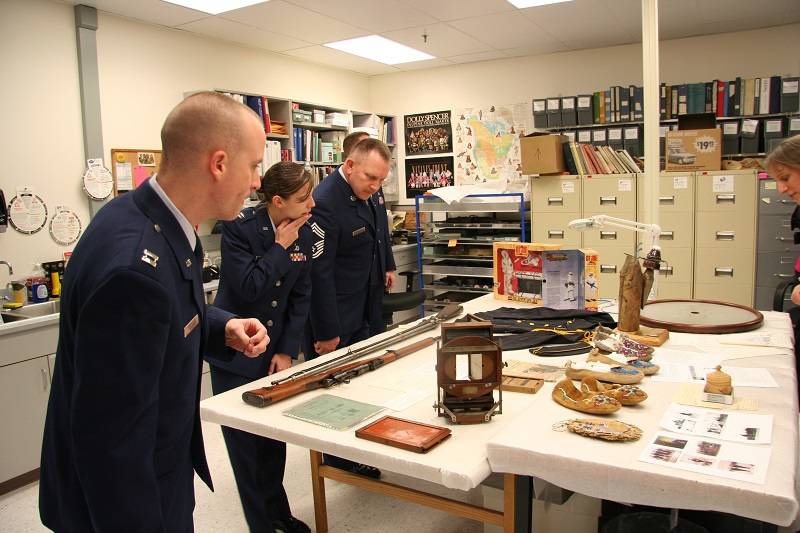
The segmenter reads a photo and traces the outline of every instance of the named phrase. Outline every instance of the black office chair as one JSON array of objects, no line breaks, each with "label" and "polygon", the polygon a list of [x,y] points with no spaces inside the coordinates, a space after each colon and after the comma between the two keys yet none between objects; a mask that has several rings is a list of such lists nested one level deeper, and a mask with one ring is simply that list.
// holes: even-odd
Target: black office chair
[{"label": "black office chair", "polygon": [[425,298],[424,290],[414,289],[414,278],[418,272],[414,271],[404,271],[397,273],[401,276],[405,276],[406,280],[406,292],[401,292],[384,294],[382,305],[382,318],[387,330],[392,322],[392,316],[394,312],[413,309],[422,305]]},{"label": "black office chair", "polygon": [[787,292],[790,297],[790,295],[796,285],[800,284],[797,272],[795,276],[789,279],[782,280],[777,286],[774,293],[772,310],[775,311],[782,312],[787,311],[786,306],[787,300]]}]

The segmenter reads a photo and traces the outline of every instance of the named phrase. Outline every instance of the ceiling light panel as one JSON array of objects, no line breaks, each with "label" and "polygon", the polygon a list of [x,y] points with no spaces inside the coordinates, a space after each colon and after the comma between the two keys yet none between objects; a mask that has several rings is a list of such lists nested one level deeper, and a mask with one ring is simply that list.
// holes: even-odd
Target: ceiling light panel
[{"label": "ceiling light panel", "polygon": [[166,2],[214,15],[265,2],[269,0],[163,0]]},{"label": "ceiling light panel", "polygon": [[567,2],[573,0],[508,0],[508,2],[512,4],[516,7],[520,9],[560,3]]},{"label": "ceiling light panel", "polygon": [[328,43],[324,46],[375,61],[390,65],[434,59],[434,56],[377,35],[368,36]]}]

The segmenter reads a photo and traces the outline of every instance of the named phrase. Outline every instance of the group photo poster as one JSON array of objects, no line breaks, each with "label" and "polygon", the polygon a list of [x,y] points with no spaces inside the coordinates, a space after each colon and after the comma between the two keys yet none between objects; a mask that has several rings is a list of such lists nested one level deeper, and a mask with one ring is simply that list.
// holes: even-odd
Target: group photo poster
[{"label": "group photo poster", "polygon": [[406,193],[407,198],[411,199],[418,195],[422,195],[427,191],[432,189],[454,185],[454,159],[451,155],[447,157],[439,157],[412,159],[405,159]]},{"label": "group photo poster", "polygon": [[451,112],[448,110],[421,114],[409,115],[404,115],[405,151],[407,157],[422,155],[448,153],[453,151],[451,119]]}]

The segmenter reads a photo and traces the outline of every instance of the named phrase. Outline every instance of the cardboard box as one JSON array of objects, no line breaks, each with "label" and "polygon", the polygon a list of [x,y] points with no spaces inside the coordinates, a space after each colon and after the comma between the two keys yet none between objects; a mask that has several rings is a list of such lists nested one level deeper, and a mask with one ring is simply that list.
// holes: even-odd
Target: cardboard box
[{"label": "cardboard box", "polygon": [[667,131],[665,145],[666,164],[665,171],[672,171],[721,170],[721,131],[716,128],[711,129]]},{"label": "cardboard box", "polygon": [[555,309],[578,309],[597,310],[599,290],[598,254],[592,249],[576,249],[562,250],[556,245],[500,242],[494,244],[493,254],[494,262],[494,297],[501,300],[523,302]]},{"label": "cardboard box", "polygon": [[567,141],[567,136],[533,133],[520,139],[522,173],[526,175],[539,174],[557,174],[566,172],[562,144]]}]

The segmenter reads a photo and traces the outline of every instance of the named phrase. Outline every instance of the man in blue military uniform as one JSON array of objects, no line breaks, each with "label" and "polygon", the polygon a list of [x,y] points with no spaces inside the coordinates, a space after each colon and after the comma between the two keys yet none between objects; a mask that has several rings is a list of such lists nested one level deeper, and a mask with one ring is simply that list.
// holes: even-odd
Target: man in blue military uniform
[{"label": "man in blue military uniform", "polygon": [[45,526],[60,532],[123,531],[192,531],[194,500],[193,471],[211,487],[199,419],[199,400],[202,353],[234,354],[230,347],[253,358],[264,351],[269,340],[263,325],[256,319],[236,319],[229,313],[205,305],[201,279],[202,249],[192,227],[209,218],[234,219],[246,197],[259,185],[257,170],[266,136],[253,111],[220,94],[200,93],[183,100],[168,116],[161,131],[163,156],[159,174],[101,209],[79,242],[65,272],[56,362],[45,425],[40,481],[40,515]]},{"label": "man in blue military uniform", "polygon": [[[312,273],[312,301],[306,353],[314,351],[321,355],[352,344],[384,331],[381,310],[384,291],[391,288],[395,280],[395,266],[390,243],[386,208],[381,186],[389,172],[390,152],[384,143],[376,139],[367,138],[355,145],[343,165],[326,177],[314,191],[315,207],[312,211],[311,227],[317,238],[314,247]],[[377,469],[326,456],[327,463],[373,477],[381,475]]]},{"label": "man in blue military uniform", "polygon": [[[256,317],[268,327],[271,340],[265,356],[254,360],[239,354],[229,361],[208,355],[213,393],[219,394],[289,367],[299,353],[311,297],[312,232],[306,224],[314,203],[312,195],[313,175],[300,164],[283,161],[271,166],[262,179],[258,193],[263,201],[254,208],[244,209],[237,219],[223,224],[221,243],[222,260],[220,286],[215,302],[216,306],[239,315]],[[286,443],[224,426],[222,430],[245,515],[250,531],[267,532],[273,530],[288,533],[308,533],[308,526],[292,516],[288,499],[283,486],[286,452]]]}]

